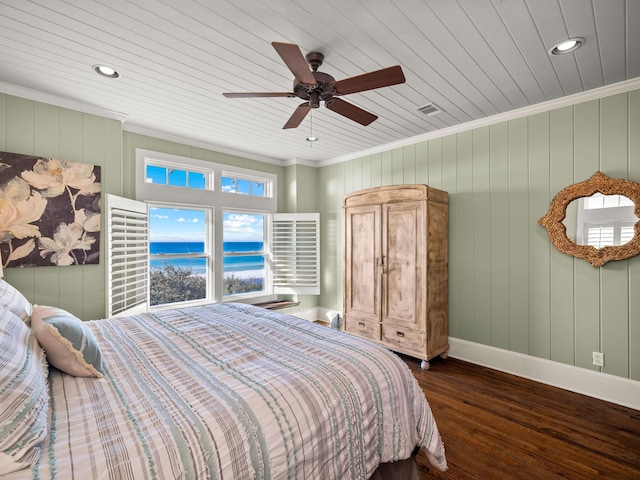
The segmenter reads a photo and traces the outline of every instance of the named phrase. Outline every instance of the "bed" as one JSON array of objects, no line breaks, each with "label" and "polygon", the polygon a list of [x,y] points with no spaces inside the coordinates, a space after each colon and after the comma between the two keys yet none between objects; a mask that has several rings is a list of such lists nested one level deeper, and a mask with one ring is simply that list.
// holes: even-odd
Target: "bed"
[{"label": "bed", "polygon": [[[409,458],[416,447],[422,448],[435,468],[447,469],[443,444],[425,396],[406,364],[393,353],[373,343],[296,317],[245,304],[227,303],[171,310],[80,323],[84,351],[93,342],[97,351],[83,359],[80,346],[66,345],[79,369],[72,375],[51,366],[53,345],[40,349],[40,330],[35,326],[37,306],[24,319],[3,308],[0,324],[1,399],[4,418],[0,429],[1,467],[10,478],[107,479],[369,479],[380,463]],[[17,400],[12,398],[17,378],[30,369],[34,378],[44,371],[44,382],[29,379],[28,395],[47,397],[37,399],[33,412],[18,412],[29,420],[30,439],[7,446],[11,434],[6,413]],[[46,323],[67,313],[59,310],[44,319]],[[27,354],[22,355],[14,344],[26,345]],[[16,378],[7,378],[12,367]]]}]

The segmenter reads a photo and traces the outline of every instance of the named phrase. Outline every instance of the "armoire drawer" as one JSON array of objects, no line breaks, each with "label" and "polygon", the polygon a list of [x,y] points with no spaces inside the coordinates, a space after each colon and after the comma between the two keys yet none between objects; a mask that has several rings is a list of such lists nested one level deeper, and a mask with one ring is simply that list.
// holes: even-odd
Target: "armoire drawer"
[{"label": "armoire drawer", "polygon": [[345,317],[345,330],[350,333],[363,337],[378,341],[380,340],[380,324],[376,322],[373,322],[351,317]]},{"label": "armoire drawer", "polygon": [[382,325],[382,342],[392,347],[396,347],[407,351],[424,352],[425,348],[426,335],[420,332],[400,327],[395,327],[391,325]]}]

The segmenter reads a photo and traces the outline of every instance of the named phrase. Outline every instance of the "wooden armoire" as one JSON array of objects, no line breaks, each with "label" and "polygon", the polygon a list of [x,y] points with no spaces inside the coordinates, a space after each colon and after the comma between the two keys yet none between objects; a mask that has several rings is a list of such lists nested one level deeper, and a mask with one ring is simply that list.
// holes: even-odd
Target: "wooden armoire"
[{"label": "wooden armoire", "polygon": [[429,360],[440,354],[445,359],[448,346],[448,193],[419,183],[371,188],[344,196],[345,242],[344,251],[343,299],[344,331],[376,341],[391,349],[423,360],[421,368],[429,368]]}]

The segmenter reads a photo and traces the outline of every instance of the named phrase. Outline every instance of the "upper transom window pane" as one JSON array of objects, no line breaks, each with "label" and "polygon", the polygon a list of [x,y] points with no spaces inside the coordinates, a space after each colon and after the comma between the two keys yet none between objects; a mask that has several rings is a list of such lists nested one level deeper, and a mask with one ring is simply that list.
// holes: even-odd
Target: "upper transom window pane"
[{"label": "upper transom window pane", "polygon": [[206,178],[204,174],[199,172],[194,172],[190,171],[188,174],[188,187],[196,189],[206,189]]},{"label": "upper transom window pane", "polygon": [[223,192],[232,193],[236,193],[236,180],[233,178],[226,177],[222,177],[221,182],[221,187]]},{"label": "upper transom window pane", "polygon": [[145,183],[150,183],[160,185],[165,185],[203,190],[207,190],[207,175],[205,172],[179,168],[175,168],[171,166],[160,164],[147,163],[145,166]]},{"label": "upper transom window pane", "polygon": [[160,184],[166,184],[167,176],[167,168],[154,165],[147,165],[146,168],[145,182],[149,183]]},{"label": "upper transom window pane", "polygon": [[252,190],[254,196],[259,196],[264,197],[265,195],[265,182],[257,182],[253,181],[251,186]]},{"label": "upper transom window pane", "polygon": [[250,180],[238,179],[238,193],[240,194],[251,195],[251,184]]},{"label": "upper transom window pane", "polygon": [[183,187],[187,186],[186,178],[188,173],[184,170],[169,169],[169,185]]},{"label": "upper transom window pane", "polygon": [[270,196],[266,180],[259,179],[245,178],[224,174],[221,178],[221,187],[223,192],[228,193],[233,193],[252,196],[262,197],[266,197]]}]

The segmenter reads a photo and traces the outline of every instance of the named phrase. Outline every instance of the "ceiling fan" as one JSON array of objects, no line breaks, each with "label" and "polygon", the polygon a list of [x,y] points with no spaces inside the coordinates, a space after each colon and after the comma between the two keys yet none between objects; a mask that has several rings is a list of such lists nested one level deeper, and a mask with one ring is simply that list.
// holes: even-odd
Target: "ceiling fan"
[{"label": "ceiling fan", "polygon": [[299,105],[283,127],[285,129],[298,127],[312,108],[318,108],[321,101],[325,102],[326,108],[365,126],[376,120],[377,116],[337,97],[398,84],[405,82],[405,77],[400,66],[394,66],[337,81],[331,75],[318,71],[324,59],[324,55],[318,52],[311,52],[304,56],[296,44],[277,42],[271,42],[275,49],[294,76],[293,92],[266,92],[224,93],[224,97],[233,98],[266,97],[298,97],[306,101]]}]

